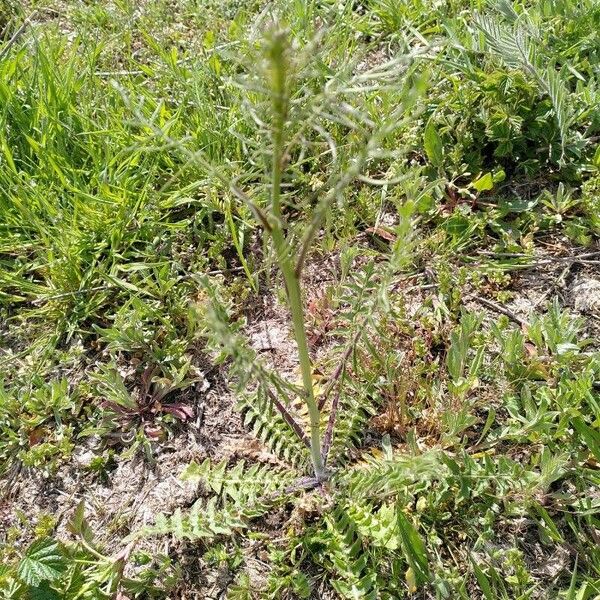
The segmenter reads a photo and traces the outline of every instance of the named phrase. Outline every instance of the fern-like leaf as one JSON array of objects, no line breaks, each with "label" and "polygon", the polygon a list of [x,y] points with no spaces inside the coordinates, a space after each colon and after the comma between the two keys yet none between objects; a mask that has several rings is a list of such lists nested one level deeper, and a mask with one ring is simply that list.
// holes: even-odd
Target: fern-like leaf
[{"label": "fern-like leaf", "polygon": [[184,479],[202,481],[215,495],[206,500],[202,498],[195,502],[187,513],[178,508],[171,516],[159,515],[153,525],[144,529],[141,535],[172,535],[176,538],[193,540],[198,539],[232,535],[248,527],[251,520],[264,515],[276,502],[285,497],[283,493],[294,480],[293,473],[258,464],[248,467],[242,461],[229,470],[225,461],[214,465],[207,460],[200,464],[191,463],[182,475]]},{"label": "fern-like leaf", "polygon": [[246,501],[280,491],[284,487],[291,485],[294,479],[294,473],[268,465],[258,463],[248,466],[243,460],[229,469],[226,461],[222,461],[216,464],[207,459],[201,463],[192,462],[183,472],[181,478],[188,481],[201,481],[217,495],[230,499],[236,502]]},{"label": "fern-like leaf", "polygon": [[357,498],[382,498],[396,496],[406,492],[407,487],[414,494],[428,486],[432,482],[446,476],[448,472],[447,468],[440,459],[440,453],[432,450],[417,456],[398,456],[388,460],[380,456],[374,456],[357,465],[354,469],[340,476],[343,481],[339,483],[346,488],[348,495]]},{"label": "fern-like leaf", "polygon": [[376,579],[376,572],[369,563],[368,554],[360,534],[353,519],[341,506],[325,517],[326,530],[322,532],[312,540],[321,551],[314,558],[333,574],[332,585],[341,597],[349,599],[374,600],[378,597]]},{"label": "fern-like leaf", "polygon": [[371,399],[359,390],[347,389],[343,394],[340,401],[328,463],[332,465],[346,462],[348,458],[348,450],[358,445],[365,430],[365,425],[367,421],[376,411],[375,405]]},{"label": "fern-like leaf", "polygon": [[283,418],[280,413],[274,410],[269,398],[264,389],[261,386],[255,395],[249,396],[243,395],[237,406],[238,410],[243,414],[244,425],[250,429],[256,437],[262,441],[273,453],[297,468],[303,468],[309,464],[309,455],[306,448]]},{"label": "fern-like leaf", "polygon": [[207,502],[200,500],[194,503],[188,513],[178,509],[171,516],[159,515],[153,525],[145,528],[141,533],[145,535],[171,535],[177,539],[184,539],[195,540],[203,538],[212,538],[223,535],[231,535],[246,528],[248,524],[248,520],[251,515],[259,516],[256,511],[246,512],[234,505],[217,506],[217,498],[212,498]]},{"label": "fern-like leaf", "polygon": [[567,136],[571,118],[568,108],[568,92],[566,86],[565,79],[561,72],[556,70],[554,66],[550,66],[543,78],[547,91],[552,103],[563,144]]}]

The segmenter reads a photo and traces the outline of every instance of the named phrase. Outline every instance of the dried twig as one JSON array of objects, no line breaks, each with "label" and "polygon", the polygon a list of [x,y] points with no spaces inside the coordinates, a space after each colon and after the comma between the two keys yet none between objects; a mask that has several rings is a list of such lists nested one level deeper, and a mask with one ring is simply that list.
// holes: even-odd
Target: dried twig
[{"label": "dried twig", "polygon": [[566,284],[566,278],[574,264],[575,263],[571,262],[566,265],[559,276],[556,280],[552,282],[552,285],[547,288],[533,305],[533,309],[536,310],[551,294],[555,292],[560,288],[564,288]]},{"label": "dried twig", "polygon": [[346,363],[354,349],[364,329],[364,322],[357,330],[350,343],[344,352],[337,367],[331,376],[326,388],[320,398],[318,406],[320,411],[322,410],[332,390],[338,382],[345,368]]},{"label": "dried twig", "polygon": [[565,262],[569,263],[585,263],[596,264],[597,261],[589,260],[600,257],[600,251],[587,252],[580,254],[575,254],[563,256],[550,256],[538,258],[530,254],[522,253],[499,253],[491,251],[481,251],[478,255],[485,256],[503,258],[511,258],[532,259],[532,261],[519,266],[527,268],[532,268],[543,265]]},{"label": "dried twig", "polygon": [[473,294],[469,294],[467,297],[480,304],[494,311],[506,316],[514,322],[518,324],[523,327],[528,327],[529,323],[524,319],[520,317],[511,311],[507,308],[491,300],[477,296]]},{"label": "dried twig", "polygon": [[341,387],[338,387],[333,400],[326,430],[323,442],[322,455],[323,462],[326,467],[327,459],[331,446],[333,436],[333,432],[337,414],[341,392]]},{"label": "dried twig", "polygon": [[309,449],[311,448],[310,441],[299,424],[285,406],[270,389],[267,389],[267,394],[277,409],[284,419],[293,430],[305,446]]}]

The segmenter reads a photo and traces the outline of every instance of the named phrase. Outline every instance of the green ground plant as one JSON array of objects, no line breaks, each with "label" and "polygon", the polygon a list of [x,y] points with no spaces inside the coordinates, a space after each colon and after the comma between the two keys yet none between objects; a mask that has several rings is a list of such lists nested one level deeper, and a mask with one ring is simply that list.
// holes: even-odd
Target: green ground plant
[{"label": "green ground plant", "polygon": [[[491,1],[481,0],[330,2],[197,2],[193,0],[93,3],[38,1],[0,4],[0,481],[0,590],[0,598],[174,598],[209,588],[204,576],[226,574],[222,598],[536,598],[594,599],[599,596],[598,497],[600,363],[593,311],[571,314],[570,285],[582,275],[597,280],[599,169],[598,71],[600,10],[595,0]],[[121,515],[85,520],[94,507],[77,504],[78,487],[68,515],[55,519],[27,502],[41,483],[51,494],[76,471],[82,486],[110,485],[117,468],[135,459],[154,466],[176,441],[198,434],[199,402],[212,387],[234,394],[241,425],[259,440],[260,457],[193,460],[182,473],[187,485],[199,484],[199,498],[143,527]],[[253,346],[247,330],[266,305],[286,313],[296,350],[283,367]],[[495,310],[529,291],[519,286],[521,272],[549,278],[544,298],[525,316]],[[81,475],[76,460],[92,447],[94,458]]]}]

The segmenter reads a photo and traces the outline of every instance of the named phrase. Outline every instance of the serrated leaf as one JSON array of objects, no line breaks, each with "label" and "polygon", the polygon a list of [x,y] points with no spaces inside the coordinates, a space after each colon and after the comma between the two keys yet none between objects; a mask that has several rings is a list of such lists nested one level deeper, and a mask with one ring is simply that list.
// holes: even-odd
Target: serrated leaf
[{"label": "serrated leaf", "polygon": [[53,581],[59,577],[63,569],[63,558],[60,552],[58,543],[52,539],[45,538],[32,543],[19,563],[17,574],[23,582],[32,587],[38,587],[44,581]]},{"label": "serrated leaf", "polygon": [[180,475],[180,479],[183,481],[187,481],[196,482],[201,481],[205,477],[210,463],[206,459],[203,463],[199,464],[197,462],[193,461],[189,464],[187,466]]}]

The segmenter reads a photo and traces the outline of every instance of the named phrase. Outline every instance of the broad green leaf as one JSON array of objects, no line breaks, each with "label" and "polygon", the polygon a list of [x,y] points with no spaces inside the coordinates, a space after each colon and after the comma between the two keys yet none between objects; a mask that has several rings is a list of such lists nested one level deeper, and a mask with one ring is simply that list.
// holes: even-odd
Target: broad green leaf
[{"label": "broad green leaf", "polygon": [[47,581],[42,581],[39,586],[35,587],[31,587],[28,591],[30,600],[61,600],[62,596],[56,591],[52,589]]},{"label": "broad green leaf", "polygon": [[492,173],[488,172],[483,175],[471,183],[473,188],[480,192],[484,191],[488,191],[494,188],[494,179]]},{"label": "broad green leaf", "polygon": [[506,200],[501,200],[499,204],[500,209],[508,212],[517,213],[527,212],[532,210],[539,202],[539,197],[531,199],[525,198],[516,197]]},{"label": "broad green leaf", "polygon": [[503,169],[499,169],[493,173],[493,182],[495,183],[499,183],[505,180],[506,178],[506,174],[504,170]]},{"label": "broad green leaf", "polygon": [[63,560],[57,541],[46,538],[33,542],[27,550],[18,567],[18,575],[23,582],[32,587],[37,587],[44,581],[53,581],[59,577],[63,569]]}]

